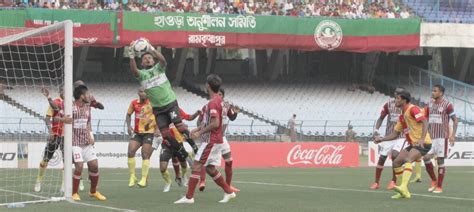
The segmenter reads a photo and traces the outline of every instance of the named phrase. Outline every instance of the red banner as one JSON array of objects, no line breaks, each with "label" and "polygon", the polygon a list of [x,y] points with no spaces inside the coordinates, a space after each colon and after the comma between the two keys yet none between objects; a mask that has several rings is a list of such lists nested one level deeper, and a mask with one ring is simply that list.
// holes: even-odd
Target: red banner
[{"label": "red banner", "polygon": [[302,142],[290,143],[268,142],[231,142],[232,157],[234,158],[233,166],[240,168],[260,168],[283,167],[313,168],[318,167],[359,167],[359,144],[347,142]]}]

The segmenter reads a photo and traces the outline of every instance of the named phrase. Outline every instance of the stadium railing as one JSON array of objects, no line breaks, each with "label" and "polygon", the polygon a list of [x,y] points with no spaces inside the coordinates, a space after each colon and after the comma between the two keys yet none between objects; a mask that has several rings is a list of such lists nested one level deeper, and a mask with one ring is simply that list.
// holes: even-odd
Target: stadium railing
[{"label": "stadium railing", "polygon": [[[345,141],[345,133],[349,125],[353,126],[353,130],[357,133],[356,140],[361,142],[368,141],[372,138],[372,134],[375,123],[375,120],[302,120],[298,121],[295,129],[297,134],[297,140],[302,141]],[[33,118],[6,118],[0,117],[0,141],[19,140],[45,141],[48,132],[44,123],[40,120]],[[235,124],[231,123],[226,134],[229,140],[238,141],[289,141],[288,131],[280,129],[276,126],[271,130],[260,130],[263,129],[272,129],[272,126],[268,125],[255,124],[250,120],[245,120]],[[93,121],[92,126],[97,141],[129,141],[125,121],[120,119],[98,119]],[[461,124],[458,130],[457,136],[459,140],[474,140],[474,125]],[[189,129],[195,128],[194,123],[190,123]],[[382,133],[385,129],[383,127],[380,130]],[[282,119],[280,122],[284,123]]]}]

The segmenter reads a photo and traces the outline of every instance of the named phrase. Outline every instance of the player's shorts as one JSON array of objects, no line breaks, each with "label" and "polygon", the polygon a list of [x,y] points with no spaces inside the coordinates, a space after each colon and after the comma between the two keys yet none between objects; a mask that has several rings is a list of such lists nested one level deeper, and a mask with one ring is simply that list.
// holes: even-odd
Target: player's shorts
[{"label": "player's shorts", "polygon": [[54,136],[53,140],[52,141],[48,141],[45,148],[43,157],[43,161],[49,162],[49,160],[51,160],[54,155],[54,154],[58,148],[63,152],[64,150],[64,137],[60,136]]},{"label": "player's shorts", "polygon": [[76,163],[84,162],[86,163],[97,159],[97,157],[95,151],[95,147],[91,145],[86,145],[88,146],[74,146],[72,147],[73,153],[73,162]]},{"label": "player's shorts", "polygon": [[[179,154],[177,150],[174,150],[170,147],[164,144],[162,144],[161,147],[160,158],[160,162],[167,162],[173,157],[177,157],[180,162],[184,162],[186,161],[186,157],[185,157],[181,154]],[[183,148],[184,150],[184,147]]]},{"label": "player's shorts", "polygon": [[180,116],[178,103],[179,102],[175,101],[163,107],[155,107],[153,108],[153,112],[156,118],[156,121],[159,127],[159,129],[168,128],[171,123],[177,124],[182,122],[181,116]]},{"label": "player's shorts", "polygon": [[383,142],[384,143],[379,144],[379,154],[383,156],[388,156],[391,152],[393,150],[399,152],[405,147],[406,147],[405,140],[404,138],[400,138],[395,140]]},{"label": "player's shorts", "polygon": [[224,135],[223,139],[223,143],[218,145],[222,146],[220,147],[221,149],[221,153],[222,155],[227,154],[231,152],[230,145],[228,142],[226,137]]},{"label": "player's shorts", "polygon": [[221,162],[222,150],[221,151],[222,144],[206,143],[202,143],[195,157],[195,161],[198,161],[205,166],[212,165],[216,166],[220,166]]},{"label": "player's shorts", "polygon": [[432,148],[432,144],[424,144],[423,147],[419,146],[416,146],[410,145],[404,149],[408,151],[408,152],[412,150],[413,148],[418,150],[421,154],[423,156],[427,154],[430,150]]},{"label": "player's shorts", "polygon": [[141,145],[146,144],[153,144],[154,134],[150,133],[138,133],[137,135],[136,133],[132,139],[133,140],[139,142]]},{"label": "player's shorts", "polygon": [[448,139],[442,138],[435,138],[437,139],[432,139],[432,147],[428,154],[432,154],[438,157],[446,158],[447,156]]}]

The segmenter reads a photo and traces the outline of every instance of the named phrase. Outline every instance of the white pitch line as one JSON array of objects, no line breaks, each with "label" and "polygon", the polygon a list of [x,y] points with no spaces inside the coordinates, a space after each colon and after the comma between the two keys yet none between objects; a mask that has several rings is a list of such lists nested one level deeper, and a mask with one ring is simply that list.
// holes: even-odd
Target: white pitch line
[{"label": "white pitch line", "polygon": [[68,201],[69,203],[79,205],[91,207],[102,208],[112,210],[118,211],[131,212],[136,212],[136,210],[126,209],[122,208],[118,208],[106,206],[90,204],[86,203],[72,201]]},{"label": "white pitch line", "polygon": [[8,192],[22,195],[29,196],[37,198],[46,199],[51,199],[48,197],[46,197],[32,194],[28,193],[21,192],[9,190],[4,189],[0,188],[0,191]]},{"label": "white pitch line", "polygon": [[[385,193],[390,194],[390,192],[378,191],[367,190],[353,189],[337,188],[327,187],[313,186],[305,185],[285,184],[272,183],[258,182],[237,181],[236,181],[232,181],[236,183],[246,184],[263,185],[274,186],[287,187],[304,188],[308,188],[324,190],[341,191],[364,192],[362,193]],[[427,195],[423,194],[418,194],[412,193],[413,196],[419,196],[432,198],[443,199],[457,200],[468,201],[474,201],[474,199],[456,197],[442,196]]]}]

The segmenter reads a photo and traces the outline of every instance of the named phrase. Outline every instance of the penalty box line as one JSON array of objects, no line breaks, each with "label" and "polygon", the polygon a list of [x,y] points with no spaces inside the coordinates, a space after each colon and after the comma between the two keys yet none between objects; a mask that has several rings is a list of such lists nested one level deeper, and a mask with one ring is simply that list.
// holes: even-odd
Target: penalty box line
[{"label": "penalty box line", "polygon": [[[378,191],[367,190],[355,189],[335,188],[331,187],[322,187],[318,186],[302,185],[289,184],[267,183],[263,182],[241,181],[234,181],[232,182],[243,184],[263,185],[270,186],[286,187],[303,188],[308,188],[322,190],[338,191],[342,191],[346,192],[348,191],[352,192],[373,193],[382,193],[391,194],[390,192]],[[457,200],[464,201],[474,201],[474,199],[464,198],[459,197],[441,196],[418,194],[412,193],[412,196],[418,196],[430,198],[441,199]]]}]

